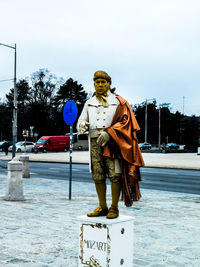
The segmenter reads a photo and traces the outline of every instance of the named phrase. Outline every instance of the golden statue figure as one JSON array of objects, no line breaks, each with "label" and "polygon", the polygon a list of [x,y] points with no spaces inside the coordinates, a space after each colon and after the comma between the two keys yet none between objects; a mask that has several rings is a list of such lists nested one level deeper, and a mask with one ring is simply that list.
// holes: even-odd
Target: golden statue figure
[{"label": "golden statue figure", "polygon": [[[118,204],[120,196],[120,192],[122,191],[122,197],[126,206],[131,206],[133,202],[139,200],[141,196],[139,188],[139,181],[141,181],[140,168],[144,163],[137,141],[136,132],[140,129],[132,110],[128,102],[114,92],[115,89],[111,89],[111,78],[105,71],[97,71],[93,76],[95,91],[92,97],[86,101],[83,109],[78,121],[77,126],[78,131],[82,133],[89,131],[91,165],[92,177],[94,181],[99,202],[99,206],[92,212],[87,214],[87,216],[92,217],[105,216],[109,219],[113,219],[119,216]],[[111,187],[112,203],[109,209],[108,208],[106,200],[106,179],[109,178],[111,182]]]}]

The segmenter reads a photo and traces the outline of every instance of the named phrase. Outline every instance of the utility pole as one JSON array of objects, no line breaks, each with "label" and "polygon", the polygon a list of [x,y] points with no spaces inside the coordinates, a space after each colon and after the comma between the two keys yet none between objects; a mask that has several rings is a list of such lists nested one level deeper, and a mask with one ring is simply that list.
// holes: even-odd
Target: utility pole
[{"label": "utility pole", "polygon": [[169,108],[170,103],[162,103],[164,104],[159,104],[159,125],[158,129],[159,127],[158,140],[158,144],[159,150],[160,152],[161,146],[161,107],[165,107]]},{"label": "utility pole", "polygon": [[185,100],[185,96],[183,96],[183,114],[184,116],[184,112]]},{"label": "utility pole", "polygon": [[157,100],[154,98],[152,99],[146,99],[145,104],[145,143],[147,143],[147,107],[148,101],[153,101]]},{"label": "utility pole", "polygon": [[145,143],[147,143],[147,100],[146,98],[145,107]]},{"label": "utility pole", "polygon": [[14,64],[14,101],[13,118],[13,149],[12,156],[13,158],[15,157],[16,145],[15,147],[17,140],[17,95],[16,78],[16,56],[17,58],[16,51],[16,45],[15,43],[15,47]]},{"label": "utility pole", "polygon": [[161,112],[160,108],[161,110],[161,105],[159,105],[159,139],[158,144],[159,150],[160,152],[161,146]]},{"label": "utility pole", "polygon": [[12,157],[14,158],[15,156],[16,145],[17,139],[17,95],[16,78],[16,63],[17,57],[16,46],[16,42],[14,46],[7,45],[2,43],[0,43],[0,45],[13,49],[14,49],[14,92],[13,109],[13,118],[12,123],[13,123],[12,127],[13,145]]}]

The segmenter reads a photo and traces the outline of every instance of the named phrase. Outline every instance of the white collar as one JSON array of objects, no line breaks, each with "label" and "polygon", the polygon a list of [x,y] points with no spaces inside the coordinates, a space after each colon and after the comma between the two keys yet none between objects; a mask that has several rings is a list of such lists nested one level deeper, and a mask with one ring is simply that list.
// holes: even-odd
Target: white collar
[{"label": "white collar", "polygon": [[[119,104],[119,102],[115,94],[112,93],[111,94],[110,89],[107,94],[107,99],[108,105],[112,105]],[[88,105],[97,106],[102,106],[102,103],[98,101],[96,97],[94,96],[92,97],[87,101],[88,103]]]}]

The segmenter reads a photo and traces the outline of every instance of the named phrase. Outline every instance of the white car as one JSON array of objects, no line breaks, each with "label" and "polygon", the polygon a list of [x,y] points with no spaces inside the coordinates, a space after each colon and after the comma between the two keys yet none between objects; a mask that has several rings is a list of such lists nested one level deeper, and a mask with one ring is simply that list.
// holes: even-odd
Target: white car
[{"label": "white car", "polygon": [[[16,152],[32,152],[34,147],[35,143],[28,141],[24,142],[26,141],[19,141],[21,142],[17,142],[16,145]],[[10,146],[8,150],[11,151],[12,151],[13,146]]]}]

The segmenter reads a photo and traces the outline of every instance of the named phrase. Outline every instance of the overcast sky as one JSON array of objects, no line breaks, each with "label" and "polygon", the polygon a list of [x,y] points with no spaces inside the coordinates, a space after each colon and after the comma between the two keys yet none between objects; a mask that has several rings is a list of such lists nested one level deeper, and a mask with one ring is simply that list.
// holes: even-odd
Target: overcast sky
[{"label": "overcast sky", "polygon": [[[137,104],[149,99],[156,98],[157,103],[171,103],[172,112],[178,111],[183,112],[188,115],[195,114],[200,116],[200,0],[104,0],[99,1],[93,0],[0,0],[0,43],[11,45],[17,44],[17,80],[21,79],[42,68],[47,68],[58,77],[62,77],[66,80],[71,77],[83,85],[86,91],[93,91],[93,74],[97,69],[105,70],[112,78],[112,85],[117,88],[117,93],[124,97],[132,104]],[[13,79],[13,60],[14,50],[0,46],[0,80]],[[13,85],[12,81],[8,82],[0,82],[0,96],[2,99]]]}]

